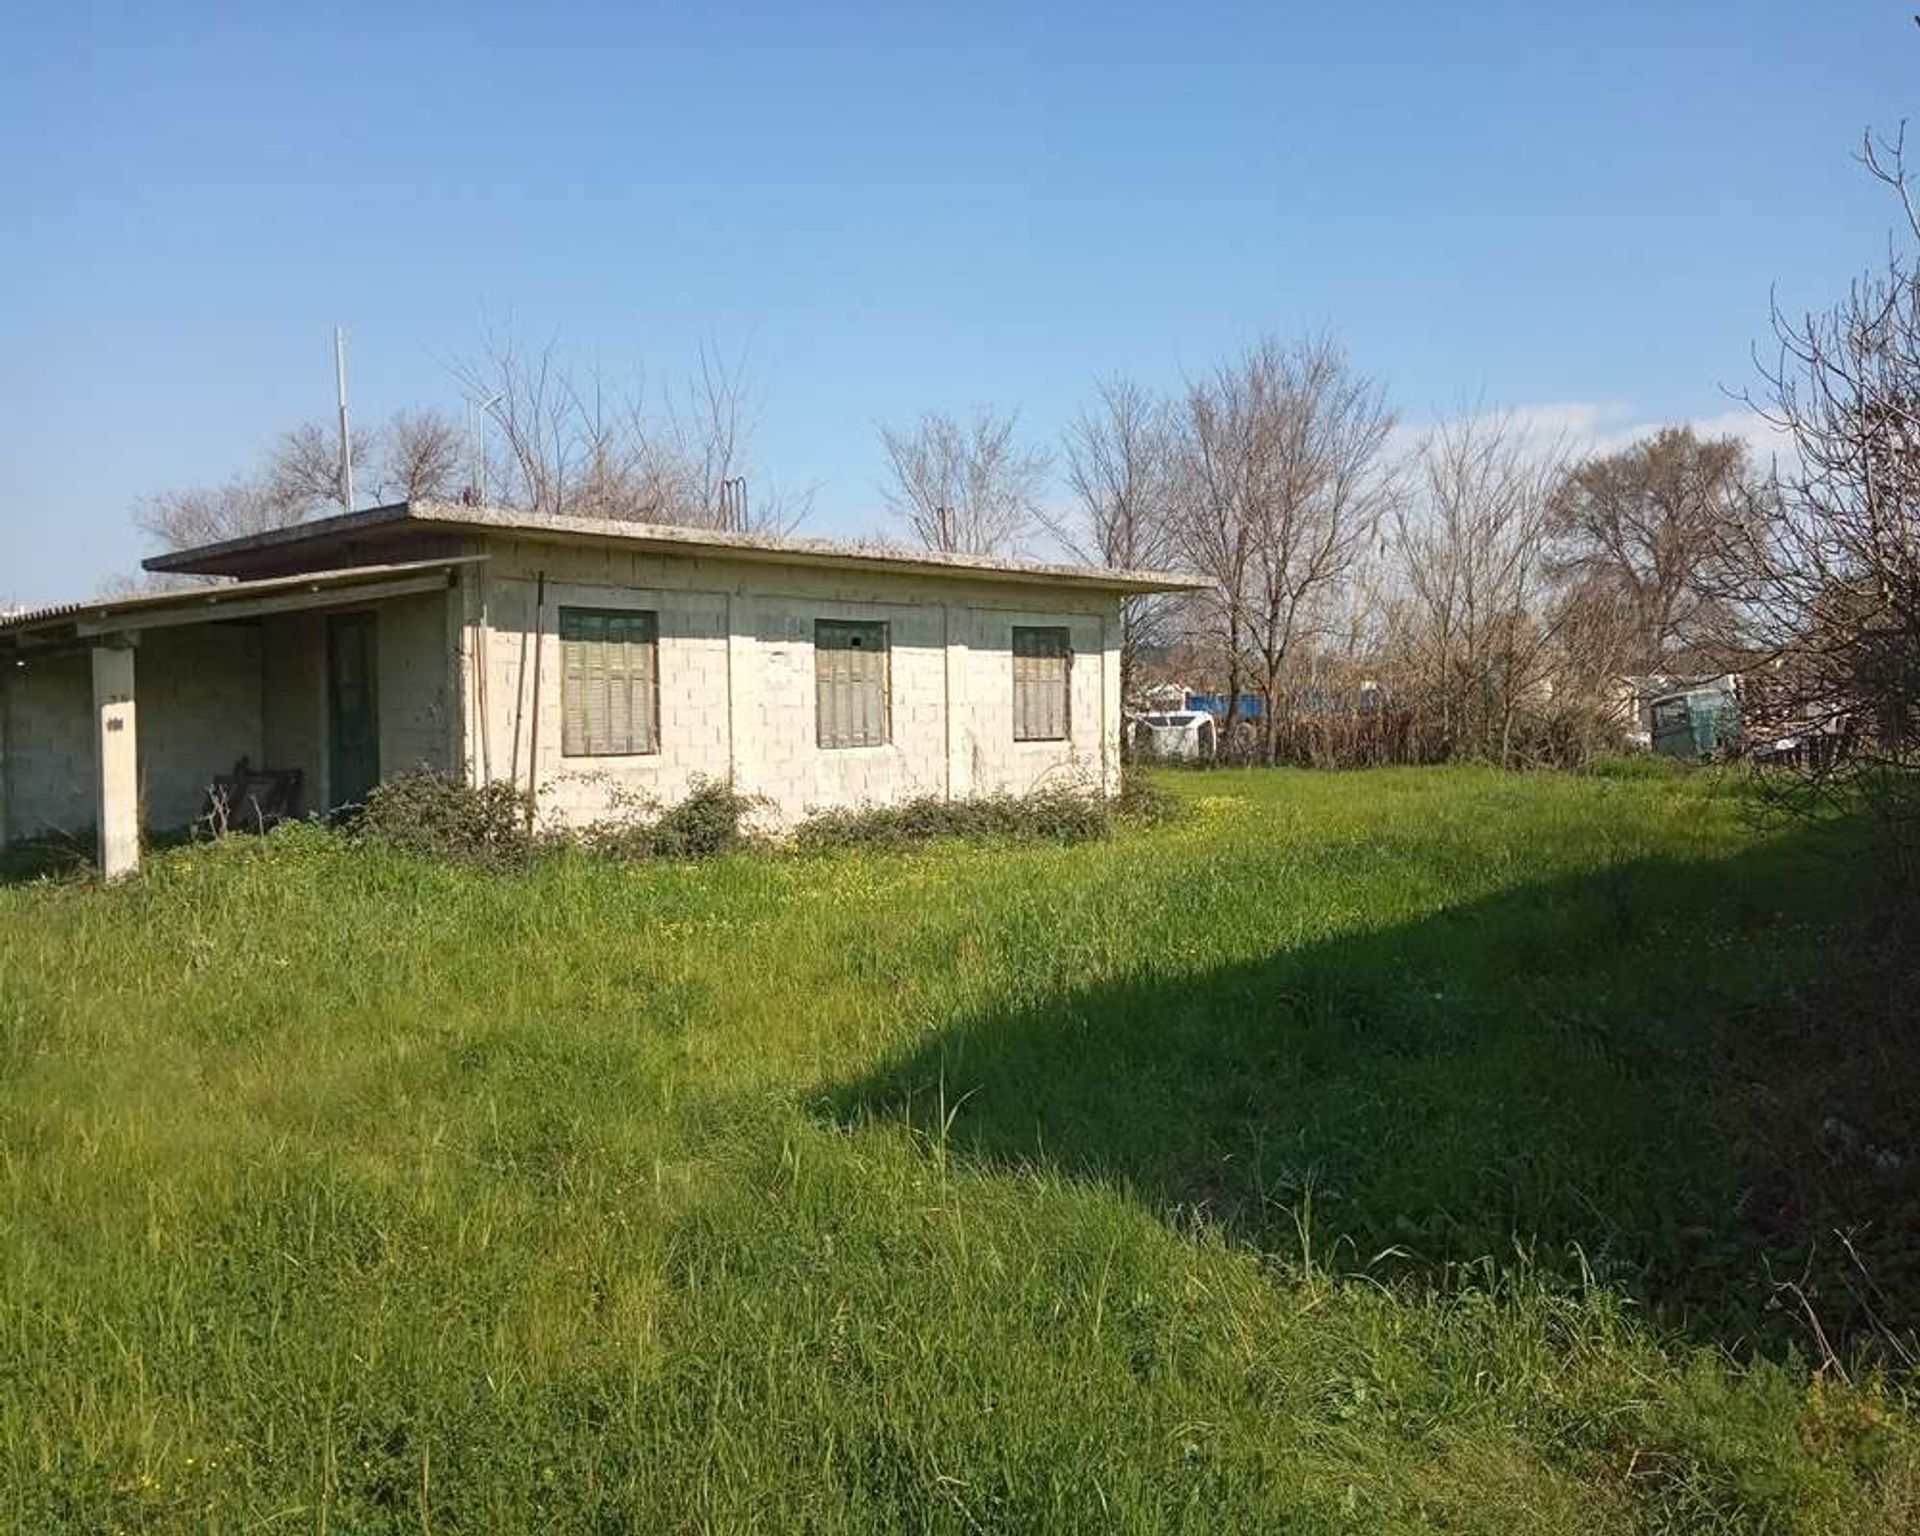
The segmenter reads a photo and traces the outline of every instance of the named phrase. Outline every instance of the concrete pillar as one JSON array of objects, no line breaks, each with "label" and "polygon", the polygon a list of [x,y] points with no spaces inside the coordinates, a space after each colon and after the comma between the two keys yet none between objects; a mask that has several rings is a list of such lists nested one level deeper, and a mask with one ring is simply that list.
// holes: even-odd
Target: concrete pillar
[{"label": "concrete pillar", "polygon": [[475,723],[478,717],[477,634],[479,603],[477,588],[478,572],[470,566],[455,571],[444,609],[445,653],[448,662],[444,693],[447,700],[445,753],[448,771],[469,786],[483,785]]},{"label": "concrete pillar", "polygon": [[92,650],[92,674],[95,727],[97,861],[102,878],[111,881],[132,873],[139,863],[139,795],[135,700],[134,649],[126,643],[96,645]]},{"label": "concrete pillar", "polygon": [[945,726],[946,765],[945,779],[947,800],[965,799],[972,794],[972,756],[970,730],[972,717],[966,688],[970,655],[968,641],[969,610],[960,604],[946,604],[944,611],[944,670],[943,715]]},{"label": "concrete pillar", "polygon": [[1103,791],[1110,796],[1118,794],[1121,787],[1121,736],[1125,701],[1121,696],[1121,650],[1124,621],[1124,600],[1114,599],[1102,615],[1101,734],[1101,769]]}]

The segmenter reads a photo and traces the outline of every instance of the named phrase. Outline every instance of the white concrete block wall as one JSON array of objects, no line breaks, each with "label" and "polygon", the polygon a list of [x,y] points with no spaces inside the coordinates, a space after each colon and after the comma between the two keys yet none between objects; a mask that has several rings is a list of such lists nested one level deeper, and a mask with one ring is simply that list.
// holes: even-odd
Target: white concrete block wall
[{"label": "white concrete block wall", "polygon": [[138,718],[138,744],[144,825],[165,830],[185,826],[202,813],[213,774],[229,771],[243,755],[255,766],[263,762],[261,718],[262,677],[259,627],[249,624],[216,624],[152,630],[141,637],[134,663]]},{"label": "white concrete block wall", "polygon": [[[1110,672],[1117,690],[1118,655],[1108,656],[1105,646],[1107,623],[1101,614],[1068,614],[1042,609],[1011,611],[971,609],[967,612],[969,664],[964,671],[967,693],[965,706],[958,714],[975,792],[1027,793],[1040,788],[1117,791],[1117,712],[1108,714],[1105,681]],[[1015,626],[1067,626],[1071,649],[1069,738],[1063,742],[1021,742],[1013,738],[1012,631]]]},{"label": "white concrete block wall", "polygon": [[[449,771],[456,765],[448,748],[454,715],[450,660],[449,593],[431,592],[370,604],[375,616],[375,690],[382,775],[422,764]],[[261,623],[261,711],[264,754],[255,763],[276,769],[299,768],[303,775],[301,807],[304,814],[330,807],[326,611],[302,611],[270,617]]]},{"label": "white concrete block wall", "polygon": [[[538,784],[545,814],[576,825],[640,802],[675,803],[703,776],[763,798],[779,824],[827,807],[1062,785],[1118,787],[1118,598],[1081,588],[555,545],[499,537],[474,550],[492,559],[463,573],[463,589],[376,604],[382,773],[422,762],[487,779]],[[326,618],[315,613],[146,631],[135,655],[140,771],[148,826],[179,826],[199,814],[209,778],[245,755],[257,766],[302,768],[307,810],[327,806]],[[0,744],[9,837],[94,821],[91,683],[86,654],[38,660],[6,677]],[[564,757],[558,617],[563,606],[647,608],[659,615],[660,751],[642,757]],[[819,619],[877,619],[889,624],[890,740],[882,746],[829,750],[816,742],[813,628]],[[1013,740],[1011,632],[1016,624],[1066,624],[1073,642],[1071,739],[1026,744]],[[545,611],[535,615],[535,587],[545,572]]]},{"label": "white concrete block wall", "polygon": [[[468,579],[484,583],[485,623],[472,641],[485,725],[467,735],[470,774],[538,785],[543,812],[570,824],[606,815],[628,796],[673,803],[701,776],[726,780],[767,801],[778,823],[789,823],[816,809],[970,792],[1023,792],[1047,785],[1118,788],[1118,598],[1086,589],[676,556],[498,538],[487,542],[490,565]],[[562,758],[559,608],[573,606],[647,608],[659,614],[661,751],[646,757]],[[885,746],[823,750],[816,741],[813,633],[819,619],[879,619],[889,624],[891,738]],[[1011,631],[1015,624],[1065,624],[1073,633],[1072,738],[1064,743],[1013,741]],[[545,612],[535,624],[535,591],[542,572],[546,582]],[[534,743],[535,652],[539,653],[538,750]]]},{"label": "white concrete block wall", "polygon": [[[547,580],[544,620],[535,624],[536,577],[489,573],[485,580],[487,628],[480,642],[484,729],[470,731],[469,770],[477,777],[538,786],[542,813],[566,825],[599,819],[624,806],[665,805],[684,798],[698,776],[725,778],[728,770],[727,604],[725,595],[554,578]],[[563,704],[558,620],[561,607],[634,608],[659,614],[659,752],[641,755],[569,757],[562,752]],[[588,564],[587,575],[604,574]]]},{"label": "white concrete block wall", "polygon": [[324,615],[317,612],[297,612],[269,617],[261,625],[263,768],[300,770],[302,777],[298,810],[304,815],[326,805],[326,644]]},{"label": "white concrete block wall", "polygon": [[[737,626],[731,638],[748,660],[740,672],[748,693],[736,780],[743,791],[767,798],[781,823],[794,820],[817,808],[897,801],[946,793],[948,762],[945,699],[944,606],[835,595],[846,590],[825,584],[818,598],[749,594],[736,603]],[[889,741],[879,746],[823,749],[817,743],[814,625],[819,620],[883,620],[889,627]]]},{"label": "white concrete block wall", "polygon": [[[134,677],[138,703],[137,762],[144,825],[162,830],[186,825],[201,813],[212,774],[228,770],[241,755],[261,762],[261,668],[258,630],[247,625],[208,625],[149,631],[134,651]],[[12,671],[6,682],[6,725],[4,805],[9,839],[90,826],[95,820],[95,768],[91,668],[87,652],[48,657]]]},{"label": "white concrete block wall", "polygon": [[[212,776],[230,770],[243,755],[256,767],[302,769],[304,811],[327,806],[326,617],[305,611],[250,623],[212,623],[145,630],[134,650],[138,762],[143,825],[153,830],[182,827],[201,815]],[[0,813],[9,839],[88,826],[95,821],[92,687],[89,655],[83,651],[36,660],[5,677],[0,749]],[[377,604],[377,689],[383,774],[418,763],[449,769],[447,595],[435,592]]]},{"label": "white concrete block wall", "polygon": [[32,659],[26,667],[11,667],[0,683],[0,711],[4,711],[4,747],[0,751],[0,772],[5,774],[4,794],[0,794],[0,813],[5,816],[8,841],[48,832],[78,829],[93,823],[94,755],[91,704],[91,670],[86,652]]},{"label": "white concrete block wall", "polygon": [[449,732],[448,593],[438,591],[391,599],[375,605],[380,767],[383,777],[421,764],[442,769],[452,768],[448,755]]}]

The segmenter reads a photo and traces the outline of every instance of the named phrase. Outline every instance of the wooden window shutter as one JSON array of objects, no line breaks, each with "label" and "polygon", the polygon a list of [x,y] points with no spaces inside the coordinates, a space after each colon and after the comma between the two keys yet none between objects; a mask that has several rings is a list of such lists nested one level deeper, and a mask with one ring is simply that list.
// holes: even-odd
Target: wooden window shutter
[{"label": "wooden window shutter", "polygon": [[1071,698],[1071,648],[1068,628],[1061,626],[1014,626],[1012,632],[1013,694],[1013,731],[1015,740],[1030,741],[1067,740],[1070,736]]},{"label": "wooden window shutter", "polygon": [[889,633],[885,622],[818,620],[815,629],[817,744],[824,749],[879,745],[889,741]]},{"label": "wooden window shutter", "polygon": [[651,611],[562,608],[560,614],[562,689],[562,751],[566,756],[637,755],[658,752],[658,616]]}]

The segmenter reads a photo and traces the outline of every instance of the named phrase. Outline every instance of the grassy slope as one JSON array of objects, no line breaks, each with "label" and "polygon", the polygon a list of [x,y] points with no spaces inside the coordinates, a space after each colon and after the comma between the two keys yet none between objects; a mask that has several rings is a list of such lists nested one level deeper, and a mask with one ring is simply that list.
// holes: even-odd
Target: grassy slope
[{"label": "grassy slope", "polygon": [[[509,877],[346,853],[312,833],[166,854],[128,888],[0,887],[0,1524],[25,1530],[884,1529],[1901,1530],[1920,1513],[1920,1444],[1898,1399],[1811,1378],[1767,1319],[1764,1222],[1756,1228],[1751,1042],[1818,953],[1837,882],[1808,851],[1760,835],[1704,783],[1524,779],[1452,772],[1177,777],[1195,812],[1178,825],[1079,849],[965,849],[624,869],[564,859]],[[1789,1171],[1760,1176],[1768,1208],[1800,1198]]]}]

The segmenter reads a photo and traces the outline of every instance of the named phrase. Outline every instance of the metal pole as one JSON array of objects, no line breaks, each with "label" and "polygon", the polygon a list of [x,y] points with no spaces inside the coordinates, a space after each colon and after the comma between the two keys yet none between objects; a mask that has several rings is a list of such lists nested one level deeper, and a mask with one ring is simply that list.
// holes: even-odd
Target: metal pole
[{"label": "metal pole", "polygon": [[353,483],[347,389],[345,338],[343,328],[335,327],[335,353],[338,402],[340,450],[340,474],[344,507],[349,513],[355,509],[355,495]]},{"label": "metal pole", "polygon": [[529,774],[525,814],[527,831],[533,830],[537,808],[538,780],[539,725],[541,696],[542,663],[544,648],[544,615],[546,572],[542,569],[537,572],[532,683],[531,721],[529,736]]},{"label": "metal pole", "polygon": [[469,487],[475,502],[483,500],[479,487],[481,476],[477,430],[475,424],[475,408],[473,399],[469,395],[466,399],[466,419],[469,459]]},{"label": "metal pole", "polygon": [[467,409],[467,421],[471,499],[475,505],[485,505],[487,492],[487,461],[484,419],[503,398],[502,393],[497,392],[481,400],[470,393],[463,395]]}]

